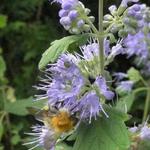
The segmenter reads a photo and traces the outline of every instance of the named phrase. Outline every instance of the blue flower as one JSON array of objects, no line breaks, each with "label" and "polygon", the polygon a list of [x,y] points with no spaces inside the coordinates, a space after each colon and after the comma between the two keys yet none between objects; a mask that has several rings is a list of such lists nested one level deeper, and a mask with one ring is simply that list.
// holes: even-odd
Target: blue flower
[{"label": "blue flower", "polygon": [[101,94],[108,100],[112,100],[114,96],[114,93],[108,89],[108,86],[106,84],[106,80],[102,77],[97,77],[95,83],[98,87],[100,92],[100,94]]},{"label": "blue flower", "polygon": [[113,58],[118,55],[120,54],[124,54],[124,52],[125,54],[124,49],[121,44],[123,43],[117,43],[116,45],[112,47],[111,52],[109,55],[110,59],[112,57]]},{"label": "blue flower", "polygon": [[128,77],[129,76],[125,73],[119,72],[118,73],[114,73],[113,76],[115,76],[115,77],[117,81],[117,82],[123,79]]},{"label": "blue flower", "polygon": [[77,97],[79,94],[84,84],[84,79],[80,72],[79,68],[76,65],[71,58],[72,55],[63,54],[58,60],[58,62],[54,65],[48,69],[51,73],[53,78],[49,88],[47,91],[47,93],[49,100],[50,101],[55,104],[56,102],[65,100],[66,99],[71,98],[75,96]]},{"label": "blue flower", "polygon": [[131,133],[135,133],[139,130],[138,127],[134,126],[136,127],[133,127],[129,128],[129,130]]},{"label": "blue flower", "polygon": [[143,125],[145,126],[141,128],[140,137],[141,139],[146,140],[150,140],[150,129],[147,125]]},{"label": "blue flower", "polygon": [[[96,41],[95,39],[94,42],[90,42],[90,43],[81,47],[81,49],[84,59],[89,61],[90,60],[94,59],[95,57],[99,57],[99,45]],[[104,43],[104,52],[106,57],[107,57],[111,50],[110,49],[110,44],[109,40],[106,40],[105,38]]]},{"label": "blue flower", "polygon": [[129,57],[133,56],[134,55],[138,56],[141,59],[139,60],[143,60],[147,59],[147,58],[149,54],[149,46],[148,39],[150,39],[150,35],[148,35],[150,34],[146,35],[142,32],[141,31],[135,34],[136,35],[128,34],[128,35],[123,42],[125,46],[125,52],[128,56]]},{"label": "blue flower", "polygon": [[42,147],[46,150],[54,150],[55,145],[57,140],[56,135],[54,131],[45,126],[39,126],[41,125],[32,127],[33,131],[33,133],[26,133],[29,135],[34,136],[33,140],[29,142],[24,144],[25,145],[33,145],[33,147],[28,150],[32,150],[38,147]]},{"label": "blue flower", "polygon": [[140,0],[122,0],[121,5],[121,6],[126,7],[127,7],[129,2],[134,2],[135,3],[139,1]]},{"label": "blue flower", "polygon": [[117,90],[123,92],[130,92],[131,91],[134,84],[134,82],[132,81],[122,81],[118,83]]},{"label": "blue flower", "polygon": [[80,113],[80,119],[87,120],[89,120],[89,123],[91,123],[91,119],[94,118],[96,119],[98,115],[99,117],[99,115],[102,110],[107,117],[108,117],[108,116],[103,109],[102,104],[100,102],[99,98],[94,91],[92,91],[88,93],[83,96],[80,101],[78,107],[76,107],[76,111],[77,109]]}]

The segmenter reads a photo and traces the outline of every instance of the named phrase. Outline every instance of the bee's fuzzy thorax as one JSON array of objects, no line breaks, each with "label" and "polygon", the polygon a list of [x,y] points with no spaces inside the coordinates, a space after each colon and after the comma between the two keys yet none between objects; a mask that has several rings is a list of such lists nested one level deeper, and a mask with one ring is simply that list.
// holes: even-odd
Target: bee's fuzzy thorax
[{"label": "bee's fuzzy thorax", "polygon": [[52,129],[53,127],[55,131],[59,133],[67,132],[73,129],[74,125],[74,122],[68,111],[63,111],[63,110],[61,111],[55,116],[51,118],[51,123]]}]

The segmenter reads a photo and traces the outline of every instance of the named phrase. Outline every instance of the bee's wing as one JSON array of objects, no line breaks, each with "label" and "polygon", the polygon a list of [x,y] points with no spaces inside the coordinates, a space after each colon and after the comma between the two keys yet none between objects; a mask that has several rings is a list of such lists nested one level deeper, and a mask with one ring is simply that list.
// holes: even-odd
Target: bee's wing
[{"label": "bee's wing", "polygon": [[40,111],[40,109],[35,107],[28,107],[26,108],[29,113],[29,114],[34,115],[38,112]]},{"label": "bee's wing", "polygon": [[27,107],[28,112],[33,115],[34,115],[37,120],[42,121],[45,119],[45,118],[54,116],[58,111],[58,110],[50,106],[46,106],[41,109],[34,107]]},{"label": "bee's wing", "polygon": [[42,121],[44,117],[48,115],[48,110],[36,108],[37,107],[27,107],[28,112],[32,115],[34,115],[37,120]]}]

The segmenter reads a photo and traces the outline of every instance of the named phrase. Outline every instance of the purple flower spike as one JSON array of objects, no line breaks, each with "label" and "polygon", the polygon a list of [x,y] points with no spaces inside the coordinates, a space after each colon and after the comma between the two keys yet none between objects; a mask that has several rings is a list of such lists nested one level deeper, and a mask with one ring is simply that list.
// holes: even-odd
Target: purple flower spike
[{"label": "purple flower spike", "polygon": [[[60,21],[61,25],[63,25],[64,28],[72,34],[79,34],[83,32],[89,32],[89,31],[91,27],[86,23],[86,19],[85,19],[84,15],[89,15],[90,10],[86,8],[85,7],[83,3],[78,0],[54,0],[51,2],[57,2],[61,4],[61,10],[59,12]],[[87,16],[93,23],[94,21],[94,17],[92,16]],[[83,21],[80,21],[81,20]]]}]

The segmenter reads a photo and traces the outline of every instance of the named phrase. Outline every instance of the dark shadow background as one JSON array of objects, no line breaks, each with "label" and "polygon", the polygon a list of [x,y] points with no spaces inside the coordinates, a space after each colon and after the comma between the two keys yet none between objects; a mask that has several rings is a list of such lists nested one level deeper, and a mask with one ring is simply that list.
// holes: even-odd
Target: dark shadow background
[{"label": "dark shadow background", "polygon": [[[0,0],[0,14],[7,16],[7,25],[2,29],[0,29],[0,48],[4,51],[1,54],[5,61],[7,69],[5,75],[6,81],[0,82],[0,86],[5,85],[10,86],[15,91],[14,95],[17,100],[31,96],[35,94],[35,90],[31,87],[38,82],[38,77],[39,72],[38,67],[38,63],[40,59],[42,54],[49,46],[52,41],[59,38],[63,37],[68,34],[59,23],[58,13],[59,7],[57,4],[50,5],[50,1],[49,3],[48,0]],[[24,136],[23,132],[28,130],[34,120],[31,116],[27,116],[23,117],[9,114],[9,120],[6,119],[3,123],[5,127],[2,134],[0,129],[0,140],[2,137],[2,142],[0,142],[0,150],[23,150],[28,149],[21,145],[21,144],[25,136]],[[86,7],[92,10],[91,14],[97,17],[97,12],[98,0],[82,0]],[[118,70],[126,70],[131,63],[119,57],[113,67]],[[108,7],[113,4],[119,5],[120,0],[104,0],[105,13],[109,12],[108,11]],[[149,6],[150,6],[150,0],[140,0]],[[118,63],[122,64],[121,68],[117,65]]]}]

